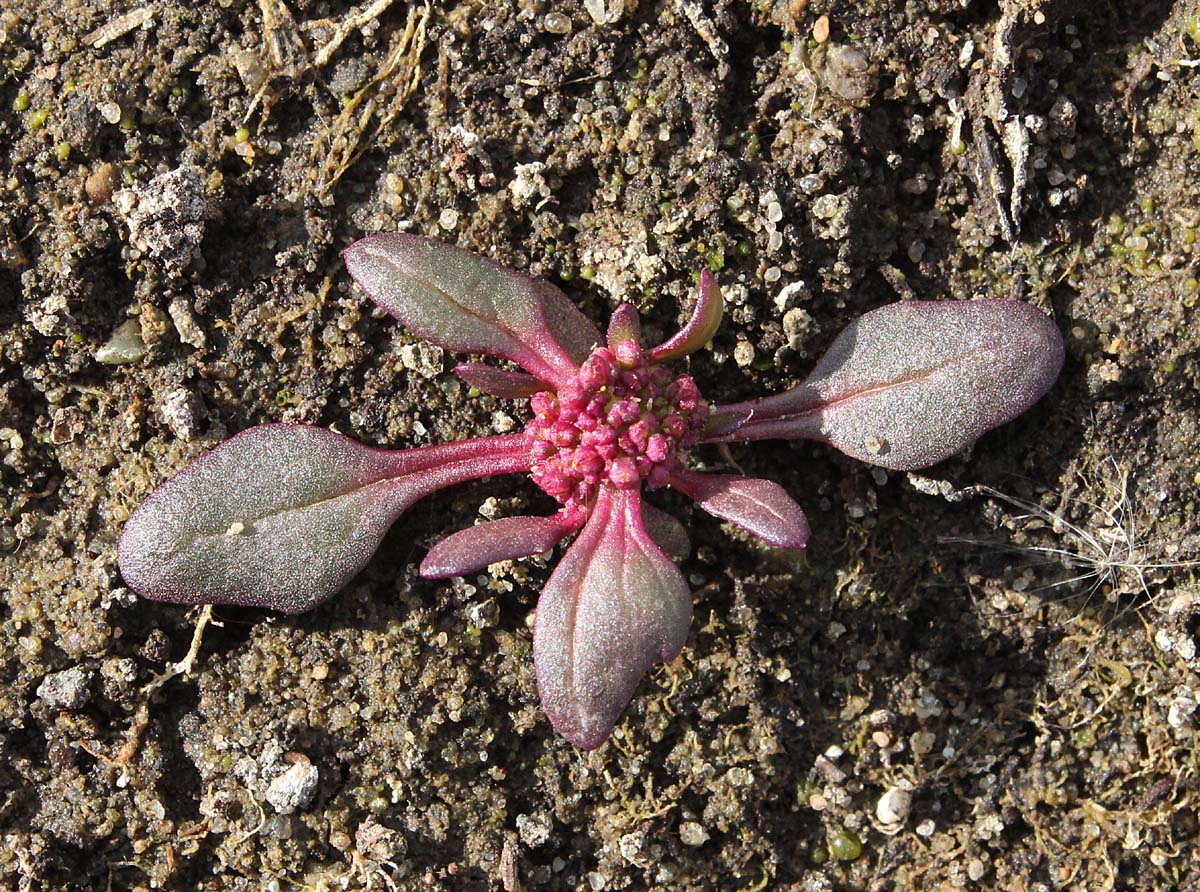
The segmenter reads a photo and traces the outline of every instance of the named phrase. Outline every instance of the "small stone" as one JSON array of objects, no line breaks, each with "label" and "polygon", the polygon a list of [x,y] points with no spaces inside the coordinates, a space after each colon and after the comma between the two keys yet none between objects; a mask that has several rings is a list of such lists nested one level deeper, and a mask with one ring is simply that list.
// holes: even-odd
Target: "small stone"
[{"label": "small stone", "polygon": [[910,740],[910,745],[913,752],[918,755],[926,755],[931,752],[936,740],[936,735],[928,731],[918,731],[911,735]]},{"label": "small stone", "polygon": [[542,845],[551,837],[551,825],[549,819],[542,815],[521,814],[516,817],[516,827],[522,842],[530,848],[536,848]]},{"label": "small stone", "polygon": [[168,312],[174,324],[181,341],[197,349],[203,348],[206,344],[206,337],[204,332],[197,323],[187,300],[182,297],[175,297],[168,306]]},{"label": "small stone", "polygon": [[97,108],[102,118],[109,124],[116,124],[121,120],[122,112],[120,105],[114,101],[105,101],[98,104]]},{"label": "small stone", "polygon": [[876,815],[880,822],[886,825],[893,825],[902,823],[906,820],[911,808],[912,797],[910,791],[897,787],[893,787],[886,791],[877,802]]},{"label": "small stone", "polygon": [[51,441],[57,445],[62,445],[73,440],[86,429],[86,421],[81,411],[76,407],[65,407],[54,410],[51,432]]},{"label": "small stone", "polygon": [[44,677],[37,690],[37,696],[51,708],[65,710],[79,710],[86,704],[90,696],[91,673],[80,667],[74,667]]},{"label": "small stone", "polygon": [[142,338],[140,322],[136,319],[128,319],[117,328],[107,342],[96,350],[95,357],[97,361],[106,364],[126,364],[138,361],[146,354],[147,348]]},{"label": "small stone", "polygon": [[685,821],[680,826],[679,832],[681,842],[685,845],[692,847],[699,847],[709,840],[710,836],[706,829],[699,823],[692,821]]},{"label": "small stone", "polygon": [[202,408],[198,399],[184,387],[179,387],[167,393],[157,408],[163,420],[175,435],[185,441],[194,439],[200,431],[200,419]]},{"label": "small stone", "polygon": [[157,259],[169,275],[177,277],[201,258],[201,247],[208,218],[214,215],[210,197],[198,171],[188,167],[181,167],[156,176],[137,190],[123,190],[112,197],[118,209],[125,217],[132,245],[148,256]]},{"label": "small stone", "polygon": [[552,193],[550,186],[545,177],[546,164],[540,162],[532,162],[525,164],[518,164],[514,171],[515,177],[508,187],[514,208],[521,208],[543,199],[549,198]]},{"label": "small stone", "polygon": [[1188,722],[1200,703],[1197,692],[1185,686],[1178,691],[1168,707],[1167,720],[1171,728],[1180,729]]},{"label": "small stone", "polygon": [[119,172],[117,166],[109,162],[102,162],[89,175],[85,181],[85,191],[91,203],[96,206],[104,205],[110,201],[119,181]]},{"label": "small stone", "polygon": [[734,359],[738,366],[742,368],[748,368],[754,361],[756,352],[753,344],[748,341],[739,341],[734,349]]},{"label": "small stone", "polygon": [[442,373],[444,366],[444,354],[441,348],[425,342],[421,342],[417,344],[404,345],[400,350],[401,361],[407,370],[415,372],[422,377],[428,379],[433,378]]},{"label": "small stone", "polygon": [[812,35],[814,40],[819,44],[823,44],[828,41],[830,34],[830,20],[828,15],[821,15],[816,21],[812,29]]},{"label": "small stone", "polygon": [[302,759],[289,766],[284,772],[273,779],[267,789],[266,799],[279,814],[290,814],[309,805],[315,795],[319,780],[319,770],[310,760]]},{"label": "small stone", "polygon": [[543,27],[548,33],[560,35],[564,35],[570,33],[572,26],[571,18],[560,12],[548,12],[543,19]]},{"label": "small stone", "polygon": [[379,823],[369,817],[364,823],[360,824],[355,833],[354,845],[359,853],[370,860],[378,862],[390,861],[407,851],[406,841],[398,832]]},{"label": "small stone", "polygon": [[875,90],[876,80],[869,61],[865,54],[857,47],[834,44],[830,44],[826,52],[826,58],[823,72],[825,84],[834,94],[851,103],[864,102]]},{"label": "small stone", "polygon": [[978,859],[972,859],[968,864],[967,873],[970,880],[974,882],[978,882],[983,877],[985,870],[983,862]]}]

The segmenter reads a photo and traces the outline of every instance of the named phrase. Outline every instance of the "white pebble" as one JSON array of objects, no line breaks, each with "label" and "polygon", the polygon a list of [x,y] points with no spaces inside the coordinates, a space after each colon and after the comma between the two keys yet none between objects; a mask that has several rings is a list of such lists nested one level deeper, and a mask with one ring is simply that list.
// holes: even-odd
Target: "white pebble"
[{"label": "white pebble", "polygon": [[887,790],[878,801],[876,809],[876,815],[880,822],[886,825],[900,824],[906,820],[911,808],[912,795],[909,791],[898,787],[894,787]]}]

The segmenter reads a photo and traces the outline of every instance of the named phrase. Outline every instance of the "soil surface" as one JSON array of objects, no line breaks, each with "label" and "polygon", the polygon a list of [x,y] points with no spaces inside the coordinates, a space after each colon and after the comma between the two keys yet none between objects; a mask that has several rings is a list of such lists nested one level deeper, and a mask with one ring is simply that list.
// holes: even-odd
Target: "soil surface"
[{"label": "soil surface", "polygon": [[[19,890],[947,890],[1180,890],[1200,887],[1198,536],[1200,124],[1200,20],[1194,3],[1051,0],[584,0],[407,5],[402,2],[4,0],[0,19],[0,888]],[[303,617],[143,603],[121,583],[116,539],[133,506],[187,461],[239,430],[271,420],[324,424],[374,446],[422,445],[512,429],[526,408],[458,387],[445,357],[375,311],[344,274],[339,251],[367,232],[400,229],[437,236],[557,283],[598,322],[623,299],[642,310],[649,341],[684,318],[701,267],[713,270],[728,296],[726,324],[690,369],[709,400],[730,402],[795,384],[851,318],[896,299],[1020,298],[1054,315],[1069,348],[1062,379],[1030,413],[921,474],[885,473],[808,442],[738,445],[731,456],[745,472],[779,481],[806,507],[814,534],[806,552],[773,551],[668,493],[660,500],[690,527],[695,619],[682,657],[651,672],[609,743],[583,754],[553,734],[537,703],[528,631],[547,560],[513,562],[449,584],[419,580],[415,568],[432,541],[477,519],[546,507],[530,481],[508,477],[439,493],[400,520],[371,564],[337,597]]]}]

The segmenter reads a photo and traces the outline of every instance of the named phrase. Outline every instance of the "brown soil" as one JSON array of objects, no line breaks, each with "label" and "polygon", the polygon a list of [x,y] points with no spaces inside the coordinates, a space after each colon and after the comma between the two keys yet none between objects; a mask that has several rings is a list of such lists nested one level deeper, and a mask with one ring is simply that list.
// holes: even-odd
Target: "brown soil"
[{"label": "brown soil", "polygon": [[[0,18],[0,886],[6,889],[883,890],[1170,890],[1200,887],[1197,814],[1198,548],[1200,120],[1200,22],[1194,2],[667,0],[437,4],[221,0],[205,3],[4,0]],[[190,458],[251,424],[282,420],[330,425],[367,443],[405,447],[491,432],[524,409],[451,386],[448,358],[401,349],[417,340],[371,309],[341,269],[339,251],[366,232],[403,228],[438,236],[559,283],[597,321],[628,299],[660,333],[676,324],[703,264],[716,272],[730,302],[725,327],[691,368],[706,396],[719,402],[779,390],[797,380],[849,319],[896,298],[1019,297],[1055,315],[1069,343],[1063,378],[1031,413],[922,475],[883,473],[810,443],[735,448],[739,466],[782,483],[806,506],[815,534],[803,556],[773,551],[669,497],[692,531],[696,619],[683,657],[649,676],[611,742],[583,755],[550,732],[534,694],[528,619],[549,568],[537,559],[451,585],[416,578],[427,545],[485,510],[510,511],[539,498],[529,482],[510,478],[441,493],[401,520],[373,562],[341,595],[302,618],[218,608],[188,672],[169,672],[190,647],[201,610],[138,602],[116,571],[116,538],[132,506]],[[316,797],[287,815],[267,795],[293,751],[318,768]]]}]

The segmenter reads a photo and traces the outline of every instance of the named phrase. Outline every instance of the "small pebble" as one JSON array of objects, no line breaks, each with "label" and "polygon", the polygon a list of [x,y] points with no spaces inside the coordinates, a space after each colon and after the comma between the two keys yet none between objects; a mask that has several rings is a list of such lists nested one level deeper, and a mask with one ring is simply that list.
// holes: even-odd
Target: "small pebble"
[{"label": "small pebble", "polygon": [[266,794],[266,799],[279,814],[290,814],[310,804],[316,793],[319,780],[319,771],[311,761],[304,759],[289,766],[286,770],[271,781]]},{"label": "small pebble", "polygon": [[543,19],[543,27],[549,33],[560,35],[564,35],[570,33],[572,26],[571,19],[565,14],[558,12],[550,12],[545,15]]},{"label": "small pebble", "polygon": [[705,828],[697,822],[689,821],[685,821],[680,826],[680,839],[683,844],[688,846],[695,847],[701,846],[711,837]]},{"label": "small pebble", "polygon": [[882,824],[891,825],[903,823],[908,816],[911,806],[912,797],[910,791],[897,787],[893,787],[886,791],[878,801],[876,809],[876,816]]},{"label": "small pebble", "polygon": [[146,345],[142,339],[141,326],[137,319],[129,319],[117,328],[106,343],[97,349],[95,356],[97,361],[106,364],[124,364],[136,362],[146,354]]},{"label": "small pebble", "polygon": [[79,710],[86,704],[90,696],[89,687],[92,675],[81,667],[74,667],[44,677],[37,690],[37,696],[51,708],[65,710]]}]

